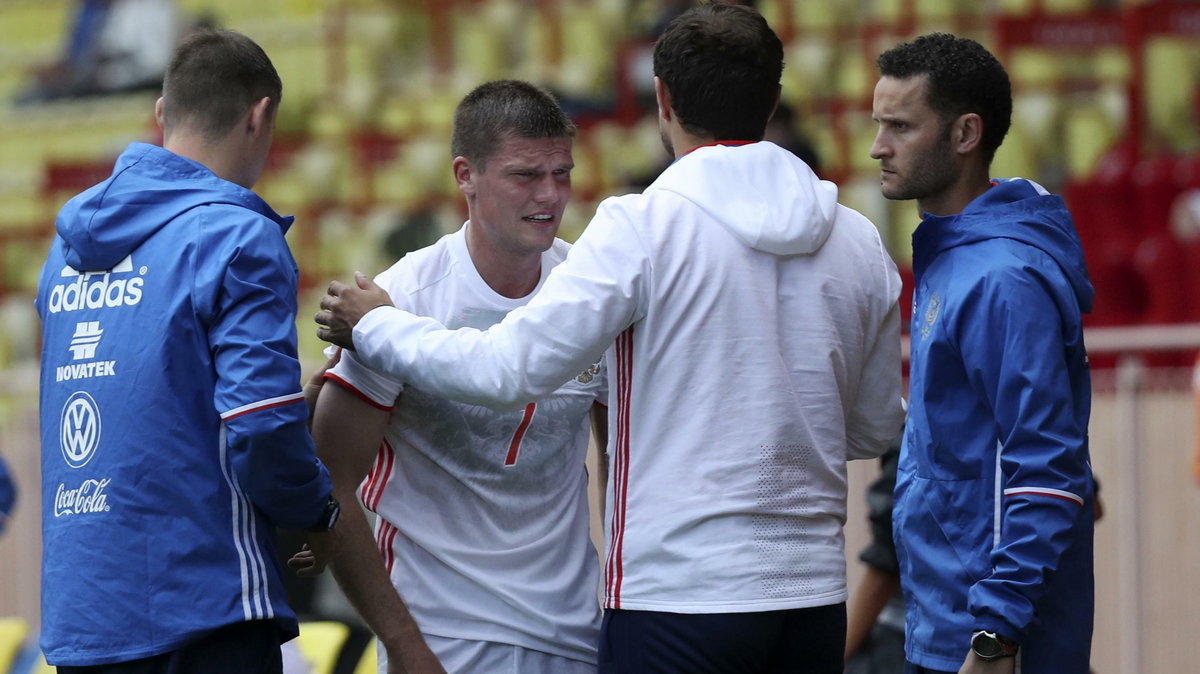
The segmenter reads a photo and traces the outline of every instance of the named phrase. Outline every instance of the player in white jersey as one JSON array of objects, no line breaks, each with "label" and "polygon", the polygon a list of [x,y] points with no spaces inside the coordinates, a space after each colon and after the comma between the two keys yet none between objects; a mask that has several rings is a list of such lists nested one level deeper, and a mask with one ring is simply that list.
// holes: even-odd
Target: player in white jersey
[{"label": "player in white jersey", "polygon": [[[430,664],[426,643],[448,672],[512,674],[594,672],[600,618],[598,556],[590,541],[585,460],[589,437],[588,416],[594,412],[603,431],[607,376],[599,359],[549,396],[510,414],[453,402],[367,368],[348,352],[326,376],[341,386],[323,387],[312,427],[320,455],[328,458],[336,492],[349,502],[357,485],[364,505],[377,514],[374,549],[363,516],[348,512],[342,535],[346,545],[332,561],[333,574],[382,642],[380,671],[407,671]],[[501,81],[482,85],[462,100],[456,113],[452,148],[455,177],[467,200],[469,219],[460,230],[406,256],[376,279],[406,309],[456,327],[487,328],[530,300],[552,268],[564,259],[570,245],[555,237],[570,190],[573,125],[550,94],[525,82]],[[389,658],[404,666],[387,669]]]},{"label": "player in white jersey", "polygon": [[837,203],[837,189],[788,151],[760,139],[780,93],[782,44],[761,16],[748,7],[713,3],[693,8],[671,23],[656,44],[654,59],[660,125],[676,160],[643,193],[606,199],[563,263],[554,269],[536,297],[488,330],[446,330],[437,321],[387,306],[390,298],[362,277],[354,288],[333,282],[318,314],[319,336],[356,349],[361,361],[458,400],[513,409],[556,389],[607,349],[612,401],[605,606],[598,658],[600,671],[636,674],[842,674],[845,633],[846,578],[842,527],[846,514],[847,461],[880,455],[902,424],[898,275],[875,227],[861,215]]}]

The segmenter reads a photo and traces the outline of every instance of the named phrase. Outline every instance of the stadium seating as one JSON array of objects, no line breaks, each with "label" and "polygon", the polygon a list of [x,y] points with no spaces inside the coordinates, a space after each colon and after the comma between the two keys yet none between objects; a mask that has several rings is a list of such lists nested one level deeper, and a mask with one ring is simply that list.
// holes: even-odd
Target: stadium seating
[{"label": "stadium seating", "polygon": [[0,672],[8,672],[24,648],[25,641],[29,633],[29,625],[24,619],[17,617],[0,618]]},{"label": "stadium seating", "polygon": [[[382,205],[400,212],[434,211],[445,231],[461,224],[460,197],[449,174],[448,133],[453,108],[462,93],[485,78],[521,76],[553,88],[580,120],[574,200],[564,236],[577,236],[598,201],[655,172],[662,163],[654,118],[637,92],[645,90],[650,26],[658,16],[658,2],[610,0],[451,0],[424,4],[364,0],[328,4],[311,0],[178,0],[184,11],[248,33],[266,47],[286,83],[277,156],[259,188],[273,206],[300,217],[298,259],[306,287],[357,268],[354,251],[380,247],[330,212],[358,217]],[[989,6],[964,0],[873,0],[857,4],[762,0],[758,6],[785,40],[784,98],[797,110],[798,130],[810,138],[822,157],[823,176],[839,181],[856,206],[873,213],[898,261],[906,262],[912,210],[874,203],[867,189],[878,167],[867,155],[875,128],[869,117],[875,53],[927,30],[955,30],[991,45],[1008,65],[1015,84],[1014,127],[996,160],[996,174],[1029,176],[1052,189],[1071,192],[1080,232],[1097,267],[1133,275],[1140,231],[1159,231],[1161,218],[1125,204],[1089,207],[1087,199],[1112,200],[1113,180],[1100,177],[1100,167],[1117,147],[1132,148],[1131,167],[1162,148],[1174,148],[1186,160],[1200,149],[1200,47],[1186,27],[1196,25],[1197,5],[1159,0],[1131,0],[1099,9],[1086,0],[1002,0]],[[0,294],[30,294],[53,214],[66,198],[104,175],[125,142],[156,140],[151,94],[37,105],[28,109],[0,103]],[[33,70],[59,53],[73,4],[68,0],[12,0],[0,4],[0,96],[10,102]],[[1114,324],[1142,320],[1133,284],[1098,282],[1116,286],[1103,301],[1097,322]],[[1170,193],[1157,182],[1135,186],[1131,177],[1120,184],[1136,190],[1138,204]],[[337,227],[329,233],[311,232],[325,224]],[[1164,240],[1160,252],[1180,247]]]},{"label": "stadium seating", "polygon": [[305,621],[300,623],[300,633],[298,640],[300,651],[312,666],[312,674],[332,674],[342,650],[350,635],[350,629],[346,624],[336,621]]},{"label": "stadium seating", "polygon": [[367,645],[360,660],[354,670],[353,674],[377,674],[378,668],[378,644],[377,639],[372,638]]}]

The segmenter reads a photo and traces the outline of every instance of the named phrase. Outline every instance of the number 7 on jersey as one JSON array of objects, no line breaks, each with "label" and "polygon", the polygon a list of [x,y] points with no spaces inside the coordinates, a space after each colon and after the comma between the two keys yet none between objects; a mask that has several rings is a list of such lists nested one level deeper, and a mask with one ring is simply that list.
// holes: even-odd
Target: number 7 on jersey
[{"label": "number 7 on jersey", "polygon": [[536,403],[529,403],[525,408],[523,418],[514,433],[504,463],[505,466],[512,466],[516,464],[522,442],[525,434],[533,418],[536,408]]}]

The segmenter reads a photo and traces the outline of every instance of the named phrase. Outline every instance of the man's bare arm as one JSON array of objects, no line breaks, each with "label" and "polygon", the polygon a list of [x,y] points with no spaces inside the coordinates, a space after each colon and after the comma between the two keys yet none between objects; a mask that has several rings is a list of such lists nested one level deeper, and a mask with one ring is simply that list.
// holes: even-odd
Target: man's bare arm
[{"label": "man's bare arm", "polygon": [[391,582],[362,508],[358,506],[357,489],[376,457],[389,417],[389,412],[373,407],[339,385],[326,385],[320,393],[313,423],[313,434],[319,456],[331,474],[335,495],[343,506],[343,514],[333,534],[337,538],[330,564],[334,575],[347,598],[389,652],[389,672],[445,672],[425,642],[414,619]]},{"label": "man's bare arm", "polygon": [[849,606],[845,655],[847,661],[864,645],[879,615],[890,600],[901,587],[898,573],[887,572],[868,565]]}]

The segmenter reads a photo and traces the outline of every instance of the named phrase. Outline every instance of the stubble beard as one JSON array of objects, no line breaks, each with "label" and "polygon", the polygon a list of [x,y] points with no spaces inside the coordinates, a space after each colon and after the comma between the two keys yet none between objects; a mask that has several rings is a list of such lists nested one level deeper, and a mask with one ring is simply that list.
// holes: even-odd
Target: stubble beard
[{"label": "stubble beard", "polygon": [[891,200],[921,200],[942,193],[953,184],[957,176],[957,169],[952,160],[951,153],[949,127],[935,144],[918,155],[911,164],[908,177],[903,177],[898,174],[892,174],[899,180],[894,186],[881,185],[881,191],[884,197]]}]

